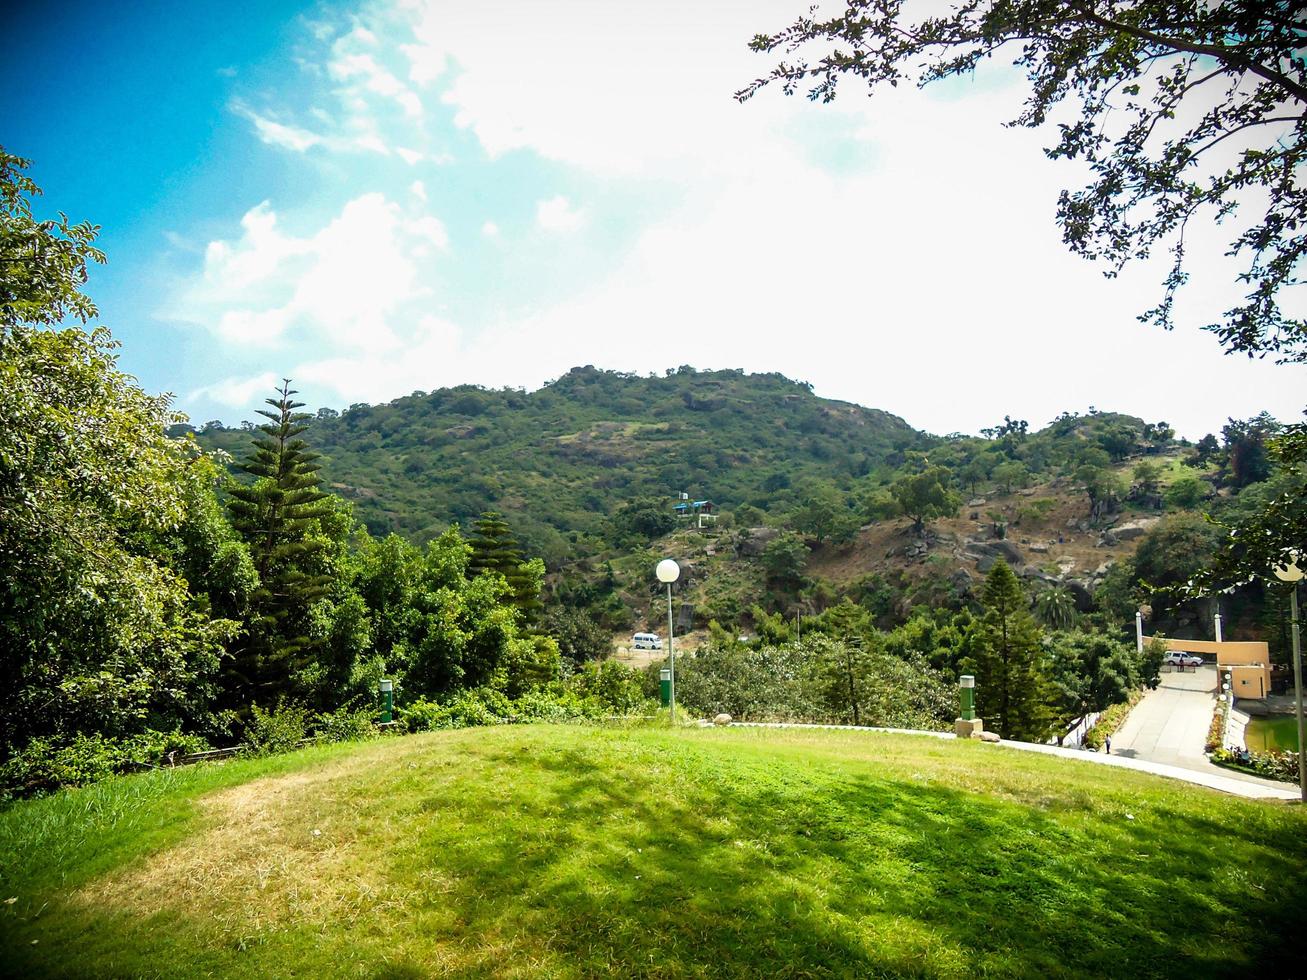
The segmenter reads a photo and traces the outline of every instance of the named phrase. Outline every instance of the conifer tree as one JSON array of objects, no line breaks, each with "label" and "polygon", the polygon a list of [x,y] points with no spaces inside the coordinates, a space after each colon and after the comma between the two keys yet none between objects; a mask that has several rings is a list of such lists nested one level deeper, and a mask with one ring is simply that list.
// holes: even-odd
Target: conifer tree
[{"label": "conifer tree", "polygon": [[982,603],[986,611],[978,626],[972,657],[977,683],[977,705],[979,714],[1005,738],[1027,741],[1044,741],[1052,725],[1052,692],[1041,664],[1041,633],[1028,609],[1029,602],[1018,579],[1007,564],[1000,559],[989,572],[982,591]]},{"label": "conifer tree", "polygon": [[513,603],[525,625],[533,623],[543,606],[539,597],[543,568],[538,561],[525,562],[523,553],[508,524],[500,513],[487,510],[473,524],[473,533],[470,539],[472,554],[467,570],[469,580],[489,572],[502,575],[513,593]]},{"label": "conifer tree", "polygon": [[260,584],[252,599],[253,612],[244,645],[236,652],[229,670],[230,685],[241,702],[268,703],[293,691],[293,675],[307,662],[312,643],[306,634],[309,607],[329,591],[329,578],[313,570],[315,556],[329,545],[326,539],[316,534],[319,519],[330,513],[329,495],[320,489],[318,454],[310,451],[301,437],[310,415],[295,410],[302,407],[286,378],[276,397],[265,400],[271,409],[258,412],[270,421],[258,426],[251,453],[238,468],[256,478],[252,484],[233,484],[229,489],[232,524],[248,544]]}]

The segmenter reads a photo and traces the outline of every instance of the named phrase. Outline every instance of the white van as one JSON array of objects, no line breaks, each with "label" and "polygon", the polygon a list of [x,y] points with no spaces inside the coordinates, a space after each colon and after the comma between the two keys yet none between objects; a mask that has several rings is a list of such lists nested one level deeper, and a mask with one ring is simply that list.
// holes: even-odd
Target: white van
[{"label": "white van", "polygon": [[646,649],[656,650],[661,648],[661,643],[659,635],[654,633],[635,633],[632,638],[632,647],[637,650]]}]

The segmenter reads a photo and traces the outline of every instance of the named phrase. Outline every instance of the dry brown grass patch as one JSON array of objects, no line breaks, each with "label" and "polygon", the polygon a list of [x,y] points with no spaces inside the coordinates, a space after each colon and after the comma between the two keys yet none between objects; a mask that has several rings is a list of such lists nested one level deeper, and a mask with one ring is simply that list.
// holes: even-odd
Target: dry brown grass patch
[{"label": "dry brown grass patch", "polygon": [[204,812],[202,828],[180,843],[87,886],[71,896],[73,902],[102,912],[116,910],[142,918],[166,912],[208,922],[220,935],[237,942],[247,941],[267,930],[293,925],[351,922],[362,916],[397,910],[411,899],[408,889],[396,888],[388,879],[376,855],[383,853],[388,823],[365,819],[372,802],[364,784],[375,753],[364,750],[316,769],[256,780],[208,795],[198,801]]}]

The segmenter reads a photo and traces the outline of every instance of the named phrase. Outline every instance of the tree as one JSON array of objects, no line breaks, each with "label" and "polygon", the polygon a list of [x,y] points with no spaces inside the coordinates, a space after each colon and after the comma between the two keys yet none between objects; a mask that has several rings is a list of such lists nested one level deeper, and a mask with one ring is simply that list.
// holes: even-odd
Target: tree
[{"label": "tree", "polygon": [[1083,464],[1076,469],[1074,476],[1075,480],[1082,484],[1090,504],[1090,518],[1096,520],[1115,511],[1122,495],[1121,482],[1111,470],[1089,464]]},{"label": "tree", "polygon": [[608,657],[612,650],[612,635],[583,610],[552,608],[545,617],[545,631],[556,640],[562,656],[576,665],[589,661],[600,661]]},{"label": "tree", "polygon": [[1004,493],[1009,494],[1016,488],[1024,487],[1028,484],[1030,477],[1030,471],[1023,462],[1012,460],[998,465],[993,472],[993,478],[1001,486]]},{"label": "tree", "polygon": [[1281,429],[1280,424],[1268,413],[1264,412],[1255,417],[1247,420],[1230,419],[1222,429],[1225,463],[1223,467],[1225,482],[1237,489],[1266,479],[1270,473],[1270,461],[1267,444]]},{"label": "tree", "polygon": [[331,514],[330,495],[321,490],[318,457],[300,437],[307,429],[308,414],[295,410],[302,407],[286,379],[274,398],[265,399],[270,408],[257,412],[269,421],[258,426],[250,454],[237,468],[255,479],[250,483],[232,482],[228,490],[232,524],[247,543],[260,582],[252,600],[253,614],[243,643],[228,666],[228,684],[237,704],[257,703],[265,707],[285,697],[303,694],[294,676],[309,663],[315,643],[309,620],[311,606],[329,593],[330,579],[312,566],[314,558],[330,544],[320,532],[320,521]]},{"label": "tree", "polygon": [[961,483],[974,493],[978,484],[988,477],[989,473],[981,457],[977,455],[968,461],[959,472],[958,476]]},{"label": "tree", "polygon": [[87,262],[105,263],[104,253],[93,245],[101,228],[86,221],[72,225],[62,212],[57,220],[36,221],[32,216],[31,199],[42,195],[41,189],[24,172],[32,162],[7,153],[0,146],[0,324],[10,326],[22,323],[54,326],[74,317],[85,325],[98,314],[95,304],[80,290],[87,280]]},{"label": "tree", "polygon": [[655,498],[641,498],[624,503],[615,513],[611,520],[615,535],[619,540],[629,544],[645,544],[674,530],[676,525],[676,519],[668,504]]},{"label": "tree", "polygon": [[1050,637],[1047,661],[1058,719],[1064,729],[1069,728],[1092,712],[1101,712],[1111,705],[1124,702],[1139,681],[1139,669],[1133,649],[1102,634],[1074,632],[1056,634]]},{"label": "tree", "polygon": [[918,474],[901,477],[891,485],[890,492],[904,514],[912,519],[914,531],[919,535],[924,534],[927,521],[942,517],[950,517],[956,514],[961,502],[958,494],[950,488],[951,473],[943,467],[932,467]]},{"label": "tree", "polygon": [[1043,624],[1051,629],[1064,630],[1074,625],[1077,610],[1074,597],[1067,588],[1060,586],[1052,586],[1038,593],[1035,602],[1035,611],[1038,618]]},{"label": "tree", "polygon": [[[1140,318],[1171,328],[1175,293],[1186,281],[1186,229],[1205,220],[1227,218],[1241,206],[1258,214],[1241,223],[1228,252],[1245,258],[1246,297],[1209,326],[1229,353],[1278,354],[1282,361],[1307,361],[1307,321],[1280,308],[1280,289],[1298,284],[1298,267],[1307,249],[1307,196],[1298,179],[1307,151],[1307,66],[1300,53],[1307,17],[1301,4],[1225,1],[1173,4],[1150,0],[977,0],[914,21],[902,0],[847,0],[846,10],[826,20],[807,15],[776,35],[757,34],[750,45],[756,52],[798,54],[736,93],[741,101],[774,82],[788,95],[806,86],[811,100],[833,100],[839,80],[850,74],[874,89],[910,78],[922,86],[948,77],[969,75],[987,58],[1010,51],[1031,84],[1015,124],[1035,129],[1054,120],[1058,139],[1046,152],[1051,158],[1084,161],[1093,177],[1088,187],[1060,194],[1056,216],[1066,244],[1074,253],[1107,263],[1106,275],[1114,277],[1125,264],[1165,247],[1171,258],[1160,302]],[[1079,117],[1065,121],[1064,100]],[[805,49],[816,47],[821,56],[808,62]]]},{"label": "tree", "polygon": [[544,573],[543,563],[538,559],[526,560],[508,524],[499,512],[487,511],[473,523],[473,533],[470,539],[471,558],[467,568],[468,578],[474,578],[488,573],[501,575],[507,583],[515,606],[524,625],[532,624],[543,607],[540,596]]},{"label": "tree", "polygon": [[1208,487],[1195,473],[1183,473],[1171,482],[1164,492],[1163,497],[1167,506],[1176,509],[1191,509],[1197,507],[1207,494]]},{"label": "tree", "polygon": [[798,535],[783,531],[764,547],[760,561],[770,583],[785,589],[796,589],[803,583],[803,572],[809,556],[808,547]]},{"label": "tree", "polygon": [[819,483],[807,488],[802,498],[799,509],[794,512],[791,519],[794,527],[800,532],[812,535],[819,546],[829,537],[837,542],[847,540],[855,529],[856,525],[842,495],[831,484]]},{"label": "tree", "polygon": [[1220,444],[1215,434],[1207,433],[1195,445],[1195,450],[1192,461],[1192,465],[1199,467],[1206,465],[1210,461],[1217,458],[1220,452]]},{"label": "tree", "polygon": [[28,163],[0,151],[0,761],[37,736],[67,741],[82,733],[115,738],[185,726],[212,730],[217,722],[210,712],[219,659],[236,624],[213,615],[213,602],[189,589],[185,570],[219,567],[212,581],[230,589],[239,605],[241,555],[220,556],[229,531],[205,525],[212,515],[213,471],[191,441],[167,437],[166,428],[185,419],[171,412],[168,397],[150,397],[117,368],[116,344],[107,330],[45,329],[71,316],[85,322],[97,312],[82,292],[87,262],[104,260],[94,247],[95,225],[32,221],[29,198],[41,192],[21,171]]},{"label": "tree", "polygon": [[1029,602],[1017,578],[1005,561],[998,560],[987,576],[982,591],[983,618],[978,622],[976,639],[970,658],[977,681],[977,708],[980,715],[992,723],[1002,737],[1026,741],[1041,741],[1047,737],[1052,721],[1051,694],[1041,663],[1042,652],[1040,631],[1028,611]]},{"label": "tree", "polygon": [[1238,507],[1232,515],[1217,523],[1221,544],[1209,563],[1189,584],[1186,590],[1189,595],[1204,595],[1253,581],[1275,583],[1271,570],[1294,559],[1301,568],[1302,556],[1307,554],[1307,424],[1300,423],[1286,427],[1279,435],[1268,440],[1267,450],[1275,471],[1271,479],[1244,489],[1235,500],[1239,505],[1250,495],[1256,498],[1249,507]]},{"label": "tree", "polygon": [[1157,507],[1161,505],[1160,486],[1161,488],[1162,469],[1158,464],[1145,460],[1136,464],[1132,471],[1133,482],[1130,493],[1131,498],[1148,505]]}]

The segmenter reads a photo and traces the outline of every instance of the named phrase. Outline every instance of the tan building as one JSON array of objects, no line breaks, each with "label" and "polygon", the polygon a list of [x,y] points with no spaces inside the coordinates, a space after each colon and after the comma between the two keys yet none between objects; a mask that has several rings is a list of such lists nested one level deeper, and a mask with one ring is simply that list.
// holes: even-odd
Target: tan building
[{"label": "tan building", "polygon": [[1207,641],[1164,638],[1167,650],[1192,653],[1215,658],[1219,676],[1223,677],[1228,674],[1232,695],[1237,698],[1252,699],[1264,699],[1271,689],[1271,674],[1268,644],[1260,641]]}]

